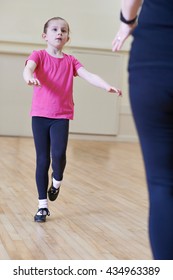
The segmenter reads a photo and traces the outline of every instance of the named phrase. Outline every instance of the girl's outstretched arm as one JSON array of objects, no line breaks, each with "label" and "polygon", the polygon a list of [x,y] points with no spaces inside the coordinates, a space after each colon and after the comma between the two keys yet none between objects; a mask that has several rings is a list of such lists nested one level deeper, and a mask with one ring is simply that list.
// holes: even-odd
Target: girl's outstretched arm
[{"label": "girl's outstretched arm", "polygon": [[97,87],[99,87],[106,90],[107,91],[111,93],[117,93],[119,97],[121,94],[122,96],[121,90],[118,89],[110,85],[100,77],[99,76],[88,71],[83,67],[80,67],[77,71],[78,76],[84,79],[91,84]]},{"label": "girl's outstretched arm", "polygon": [[25,66],[23,73],[23,77],[25,81],[28,85],[35,85],[40,86],[40,84],[39,80],[33,77],[33,74],[36,67],[37,66],[35,62],[31,60],[28,60]]}]

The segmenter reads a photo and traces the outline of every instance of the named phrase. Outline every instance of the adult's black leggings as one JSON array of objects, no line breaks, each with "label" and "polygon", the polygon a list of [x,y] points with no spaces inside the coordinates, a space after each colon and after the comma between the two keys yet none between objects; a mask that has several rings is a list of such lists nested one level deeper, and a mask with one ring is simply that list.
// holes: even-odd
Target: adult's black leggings
[{"label": "adult's black leggings", "polygon": [[158,68],[131,69],[129,73],[130,101],[133,114],[140,142],[144,161],[149,197],[149,235],[153,258],[157,260],[173,260],[173,69],[157,67]]},{"label": "adult's black leggings", "polygon": [[41,117],[32,117],[32,128],[35,146],[36,152],[36,181],[38,192],[38,199],[47,199],[47,192],[49,180],[48,173],[50,165],[52,159],[52,163],[53,177],[60,182],[63,178],[63,174],[66,164],[66,150],[68,141],[69,123],[69,119],[53,119]]}]

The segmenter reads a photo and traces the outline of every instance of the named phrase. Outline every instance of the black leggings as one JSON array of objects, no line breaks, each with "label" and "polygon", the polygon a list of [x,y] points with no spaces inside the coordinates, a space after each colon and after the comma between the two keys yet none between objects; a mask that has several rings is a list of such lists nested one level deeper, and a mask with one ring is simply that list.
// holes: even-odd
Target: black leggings
[{"label": "black leggings", "polygon": [[48,179],[48,172],[50,164],[52,158],[52,163],[53,177],[60,182],[63,178],[63,173],[65,168],[66,162],[66,150],[68,141],[69,123],[69,119],[52,119],[41,117],[32,117],[32,127],[35,146],[36,152],[36,181],[38,192],[38,199],[47,199],[47,192],[49,180]]},{"label": "black leggings", "polygon": [[149,231],[150,241],[154,259],[161,260],[173,260],[173,73],[173,69],[163,69],[158,67],[158,69],[145,69],[143,68],[130,70],[129,80],[130,90],[130,99],[132,110],[138,133],[143,155],[146,173],[148,187],[150,208],[149,209]]}]

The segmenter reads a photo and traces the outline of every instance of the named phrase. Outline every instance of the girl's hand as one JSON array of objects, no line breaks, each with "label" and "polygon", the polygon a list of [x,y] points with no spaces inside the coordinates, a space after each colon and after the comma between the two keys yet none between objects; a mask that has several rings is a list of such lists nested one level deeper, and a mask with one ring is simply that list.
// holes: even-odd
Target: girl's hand
[{"label": "girl's hand", "polygon": [[28,85],[30,85],[41,86],[40,81],[38,79],[34,78],[31,78],[26,81]]},{"label": "girl's hand", "polygon": [[122,22],[120,26],[119,30],[116,35],[112,43],[112,51],[119,51],[122,47],[125,41],[129,36],[132,32],[136,26],[136,23],[132,24],[134,25],[129,25]]},{"label": "girl's hand", "polygon": [[115,87],[111,87],[111,86],[106,90],[110,93],[115,93],[119,96],[122,96],[122,93],[120,89],[116,89]]}]

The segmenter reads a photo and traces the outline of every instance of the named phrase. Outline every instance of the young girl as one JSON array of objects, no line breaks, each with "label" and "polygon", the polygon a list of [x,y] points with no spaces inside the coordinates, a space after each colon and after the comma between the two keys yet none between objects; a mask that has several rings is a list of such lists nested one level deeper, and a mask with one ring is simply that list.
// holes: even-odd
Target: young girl
[{"label": "young girl", "polygon": [[38,192],[38,210],[34,218],[35,222],[46,222],[46,215],[50,215],[48,208],[47,194],[48,184],[48,172],[50,164],[50,160],[52,160],[52,181],[48,193],[49,200],[54,201],[57,197],[59,193],[65,167],[66,163],[66,151],[68,139],[69,125],[69,120],[73,118],[74,109],[73,96],[73,76],[79,76],[95,86],[100,87],[109,92],[121,95],[121,91],[111,86],[98,76],[87,71],[75,57],[66,54],[62,51],[64,46],[68,41],[70,32],[69,25],[63,18],[55,17],[48,20],[45,24],[42,36],[47,44],[47,48],[43,50],[34,51],[27,59],[23,74],[24,79],[28,85],[34,85],[31,113],[32,119],[32,128],[36,152],[36,181]]}]

